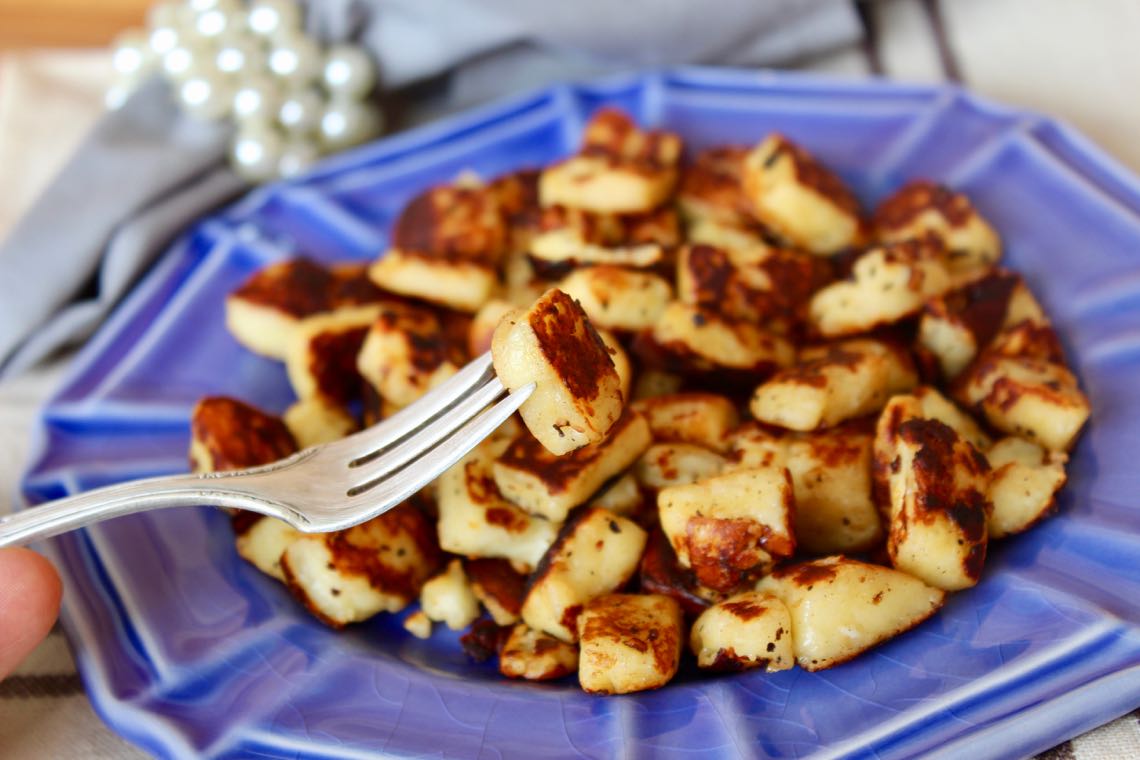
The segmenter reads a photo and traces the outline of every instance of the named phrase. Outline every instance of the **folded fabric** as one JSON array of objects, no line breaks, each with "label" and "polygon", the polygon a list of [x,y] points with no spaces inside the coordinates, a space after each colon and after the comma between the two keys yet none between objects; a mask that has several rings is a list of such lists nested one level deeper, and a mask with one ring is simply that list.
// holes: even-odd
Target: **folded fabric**
[{"label": "folded fabric", "polygon": [[[308,4],[306,22],[309,32],[326,41],[353,40],[367,47],[377,60],[384,88],[395,89],[454,70],[443,97],[425,98],[418,116],[412,103],[412,122],[512,92],[570,78],[629,68],[694,62],[739,65],[781,64],[857,41],[861,28],[849,0],[706,0],[700,4],[684,0],[583,0],[562,4],[507,0],[324,0]],[[155,79],[134,94],[123,108],[102,118],[72,158],[0,248],[0,377],[15,373],[88,336],[180,230],[247,187],[223,162],[230,131],[222,125],[199,122],[180,114],[164,82]]]}]

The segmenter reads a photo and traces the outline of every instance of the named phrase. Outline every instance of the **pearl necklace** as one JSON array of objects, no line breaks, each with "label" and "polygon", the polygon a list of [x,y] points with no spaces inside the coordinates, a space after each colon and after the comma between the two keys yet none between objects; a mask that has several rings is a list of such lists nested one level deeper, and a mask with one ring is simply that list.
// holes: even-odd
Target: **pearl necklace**
[{"label": "pearl necklace", "polygon": [[323,155],[376,138],[383,129],[383,118],[371,96],[377,84],[376,68],[369,54],[357,45],[337,44],[324,48],[303,33],[301,8],[292,0],[166,0],[150,8],[147,29],[127,30],[116,39],[112,61],[116,76],[104,99],[108,109],[119,109],[146,78],[161,73],[184,111],[195,118],[214,121],[232,119],[237,126],[229,152],[231,164],[242,177],[254,183],[301,174]]}]

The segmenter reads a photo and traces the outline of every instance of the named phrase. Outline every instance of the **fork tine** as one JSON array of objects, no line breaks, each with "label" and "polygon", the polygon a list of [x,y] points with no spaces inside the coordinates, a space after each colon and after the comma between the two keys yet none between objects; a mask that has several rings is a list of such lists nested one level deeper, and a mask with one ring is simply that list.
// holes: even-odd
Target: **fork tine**
[{"label": "fork tine", "polygon": [[387,447],[377,456],[350,470],[353,481],[350,490],[358,488],[397,470],[412,460],[434,447],[503,394],[505,389],[498,377],[492,377],[488,382],[460,400],[444,414],[438,416],[413,432],[395,446]]},{"label": "fork tine", "polygon": [[404,501],[456,463],[505,422],[531,394],[536,386],[532,383],[516,390],[464,425],[438,445],[409,466],[404,467],[390,476],[359,487],[348,493],[350,497],[365,498],[374,505],[367,515],[361,515],[354,498],[346,499],[346,517],[335,529],[349,526],[371,518]]},{"label": "fork tine", "polygon": [[453,376],[411,404],[384,421],[329,445],[340,455],[351,458],[350,466],[356,466],[364,463],[400,442],[421,427],[442,414],[459,399],[469,394],[472,389],[485,382],[486,376],[491,373],[492,361],[489,351],[464,367]]}]

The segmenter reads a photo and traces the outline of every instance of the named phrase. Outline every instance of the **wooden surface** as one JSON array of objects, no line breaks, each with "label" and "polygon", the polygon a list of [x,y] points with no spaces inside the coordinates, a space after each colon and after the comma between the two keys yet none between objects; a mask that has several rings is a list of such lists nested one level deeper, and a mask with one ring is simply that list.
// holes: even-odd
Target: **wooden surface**
[{"label": "wooden surface", "polygon": [[36,47],[83,47],[108,45],[118,33],[128,28],[145,25],[146,9],[151,5],[151,0],[0,0],[0,49],[12,49]]}]

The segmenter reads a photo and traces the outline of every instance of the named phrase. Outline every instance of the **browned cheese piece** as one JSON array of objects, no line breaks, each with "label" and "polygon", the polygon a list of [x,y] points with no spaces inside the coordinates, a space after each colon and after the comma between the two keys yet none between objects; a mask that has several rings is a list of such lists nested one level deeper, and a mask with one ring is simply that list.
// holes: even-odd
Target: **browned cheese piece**
[{"label": "browned cheese piece", "polygon": [[982,275],[1000,259],[1002,251],[1001,240],[990,224],[980,215],[966,196],[942,185],[925,180],[916,180],[905,185],[880,204],[873,215],[872,224],[876,239],[887,242],[930,237],[938,239],[947,251],[948,268],[956,281],[967,281]]},{"label": "browned cheese piece", "polygon": [[382,611],[397,612],[416,599],[424,583],[439,567],[440,555],[433,527],[423,513],[411,504],[404,504],[369,521],[343,531],[325,534],[310,534],[299,537],[289,545],[281,559],[286,583],[294,595],[321,621],[335,628],[364,620]]},{"label": "browned cheese piece", "polygon": [[669,682],[677,670],[682,646],[682,618],[679,606],[672,598],[654,595],[611,594],[594,600],[585,606],[578,625],[580,646],[579,679],[582,687],[587,693],[608,694],[621,694],[658,688]]},{"label": "browned cheese piece", "polygon": [[495,372],[506,388],[512,391],[534,383],[535,390],[520,408],[520,415],[531,433],[551,454],[560,455],[602,440],[621,415],[624,402],[620,379],[606,345],[579,305],[563,292],[552,288],[528,310],[512,313],[503,318],[493,337],[492,350]]},{"label": "browned cheese piece", "polygon": [[866,237],[858,201],[841,179],[805,150],[780,134],[773,134],[749,152],[745,159],[742,181],[745,192],[751,201],[753,214],[767,227],[793,246],[818,255],[828,255],[859,244]]},{"label": "browned cheese piece", "polygon": [[910,419],[893,428],[889,422],[880,428],[880,434],[887,439],[891,456],[887,465],[887,477],[889,525],[887,549],[893,565],[935,587],[950,591],[974,586],[981,577],[988,544],[988,524],[993,508],[988,496],[990,469],[985,456],[946,424],[934,419]]},{"label": "browned cheese piece", "polygon": [[627,115],[615,109],[602,109],[595,113],[584,130],[582,147],[579,154],[548,167],[542,172],[539,182],[540,199],[543,206],[560,205],[602,213],[628,213],[650,210],[660,205],[669,197],[677,180],[677,168],[682,150],[681,138],[670,132],[640,130]]}]

